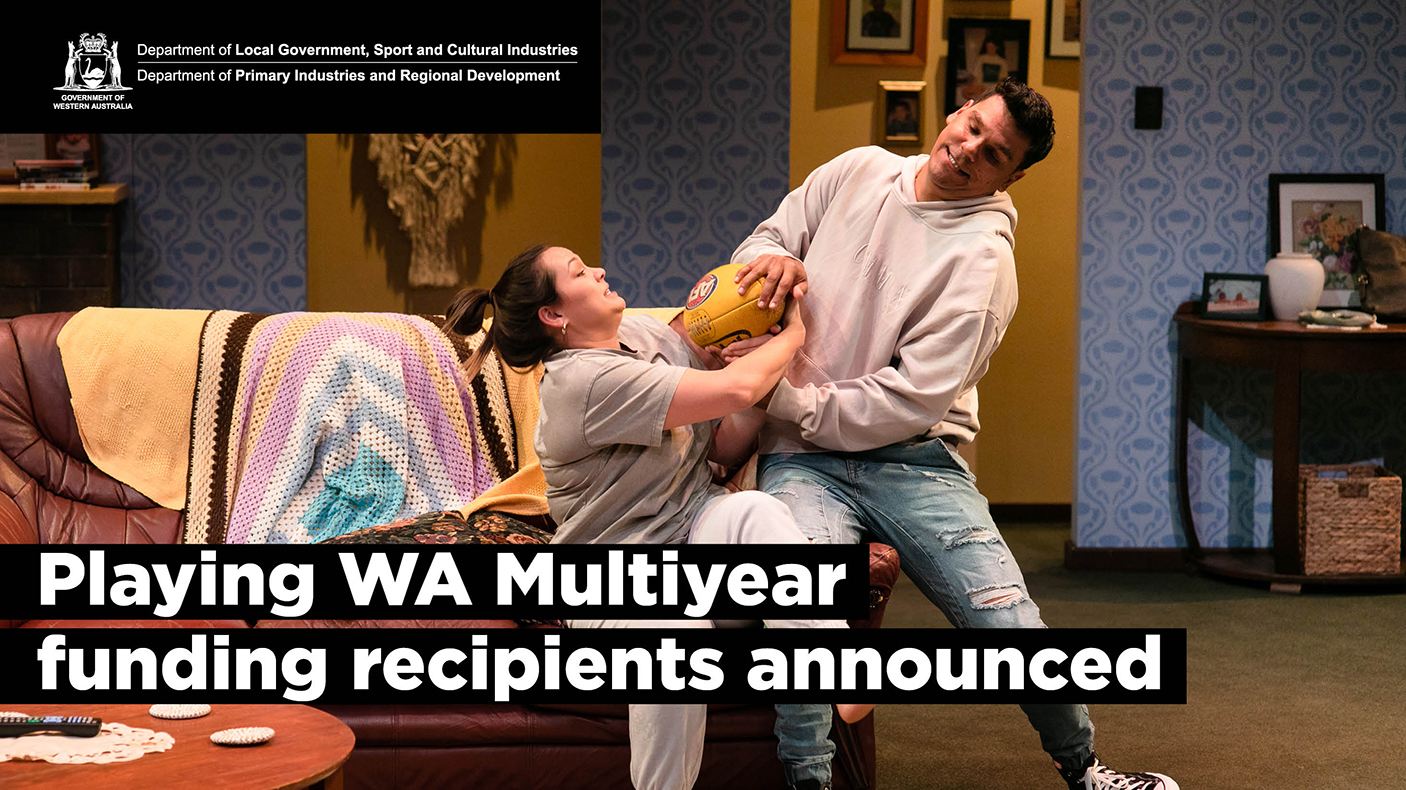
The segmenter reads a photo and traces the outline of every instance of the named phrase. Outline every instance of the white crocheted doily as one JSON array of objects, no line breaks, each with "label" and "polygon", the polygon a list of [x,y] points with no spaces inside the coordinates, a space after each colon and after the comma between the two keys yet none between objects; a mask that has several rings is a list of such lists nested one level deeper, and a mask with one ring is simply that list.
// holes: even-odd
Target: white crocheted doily
[{"label": "white crocheted doily", "polygon": [[174,739],[168,733],[142,728],[135,728],[116,722],[103,722],[99,735],[91,737],[46,734],[35,734],[16,737],[0,737],[0,761],[42,761],[59,764],[75,764],[124,762],[134,760],[148,753],[163,752],[173,747]]}]

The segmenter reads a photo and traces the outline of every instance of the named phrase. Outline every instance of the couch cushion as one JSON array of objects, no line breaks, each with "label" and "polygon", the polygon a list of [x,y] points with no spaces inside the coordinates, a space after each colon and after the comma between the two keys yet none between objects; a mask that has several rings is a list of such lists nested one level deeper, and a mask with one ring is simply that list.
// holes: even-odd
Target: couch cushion
[{"label": "couch cushion", "polygon": [[[466,519],[458,510],[428,513],[412,519],[405,519],[320,541],[324,545],[369,544],[452,545],[477,544],[546,544],[551,542],[551,534],[540,527],[521,521],[509,514],[486,512],[473,513]],[[521,627],[561,627],[559,620],[522,619],[508,622]],[[405,626],[410,627],[479,627],[475,626]],[[359,627],[355,626],[312,626],[317,627]],[[499,624],[482,627],[504,627]],[[448,622],[475,622],[471,621],[443,621]]]},{"label": "couch cushion", "polygon": [[511,620],[416,619],[395,620],[337,619],[267,619],[258,621],[255,628],[309,628],[313,629],[374,628],[474,629],[518,628],[518,624]]},{"label": "couch cushion", "polygon": [[[620,704],[552,703],[532,703],[525,706],[541,711],[548,711],[594,717],[625,718],[628,714],[628,705]],[[709,713],[758,707],[754,704],[732,703],[730,704],[709,704]]]},{"label": "couch cushion", "polygon": [[51,620],[28,620],[20,627],[52,630],[88,628],[155,628],[178,629],[245,629],[250,626],[246,621],[240,620]]},{"label": "couch cushion", "polygon": [[404,519],[327,539],[322,544],[417,544],[440,545],[464,544],[549,544],[553,535],[543,529],[520,520],[508,514],[489,512],[475,513],[466,519],[458,510],[428,513],[411,519]]},{"label": "couch cushion", "polygon": [[516,704],[483,704],[407,705],[384,704],[380,705],[317,705],[344,721],[356,734],[358,746],[389,745],[451,746],[473,744],[542,742],[546,734],[576,742],[610,743],[628,737],[626,723],[622,720],[567,717],[540,713]]},{"label": "couch cushion", "polygon": [[[356,733],[358,748],[377,745],[420,746],[450,746],[523,743],[620,743],[628,741],[628,705],[543,706],[505,703],[499,704],[409,705],[316,705],[345,722]],[[771,738],[776,719],[772,705],[710,705],[708,728],[711,739]]]}]

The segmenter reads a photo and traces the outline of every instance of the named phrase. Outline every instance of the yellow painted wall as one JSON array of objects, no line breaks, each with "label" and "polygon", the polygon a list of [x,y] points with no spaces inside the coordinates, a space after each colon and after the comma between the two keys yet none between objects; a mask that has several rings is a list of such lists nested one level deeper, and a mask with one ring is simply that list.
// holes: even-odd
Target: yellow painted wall
[{"label": "yellow painted wall", "polygon": [[834,65],[830,61],[830,3],[844,0],[792,3],[792,82],[790,170],[791,186],[798,186],[812,170],[847,149],[876,143],[881,119],[879,80],[925,80],[921,145],[890,147],[902,156],[928,152],[937,136],[945,79],[948,16],[1031,19],[1030,84],[1050,99],[1056,118],[1056,144],[1050,156],[1010,189],[1019,213],[1016,253],[1021,298],[1018,312],[979,387],[981,430],[975,448],[980,488],[992,503],[1069,503],[1072,499],[1076,331],[1079,86],[1079,60],[1044,60],[1045,0],[978,1],[974,0],[931,0],[927,65],[920,67]]},{"label": "yellow painted wall", "polygon": [[[480,159],[480,173],[463,219],[449,236],[463,284],[487,287],[494,283],[512,255],[537,242],[569,246],[589,262],[600,259],[600,135],[522,135],[488,135]],[[407,283],[411,243],[386,204],[386,194],[377,181],[374,163],[368,159],[366,135],[307,135],[308,203],[308,305],[310,310],[441,313],[456,289],[409,289]]]}]

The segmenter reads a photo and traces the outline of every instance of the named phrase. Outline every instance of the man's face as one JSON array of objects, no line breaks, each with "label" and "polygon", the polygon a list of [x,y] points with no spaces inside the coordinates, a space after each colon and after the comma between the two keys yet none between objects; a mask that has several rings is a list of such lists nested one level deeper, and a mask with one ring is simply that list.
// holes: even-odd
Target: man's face
[{"label": "man's face", "polygon": [[938,137],[927,162],[916,178],[915,192],[919,200],[950,200],[984,196],[1005,189],[1023,176],[1026,171],[1018,169],[1030,144],[1029,139],[1019,130],[1000,96],[992,96],[977,104],[971,101],[947,117],[947,124]]}]

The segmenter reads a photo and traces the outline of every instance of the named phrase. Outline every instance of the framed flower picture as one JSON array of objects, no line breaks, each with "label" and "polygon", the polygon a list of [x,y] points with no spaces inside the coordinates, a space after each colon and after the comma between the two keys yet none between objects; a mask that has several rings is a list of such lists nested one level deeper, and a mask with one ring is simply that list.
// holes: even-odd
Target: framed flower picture
[{"label": "framed flower picture", "polygon": [[1325,285],[1320,307],[1355,307],[1361,304],[1353,273],[1356,255],[1351,239],[1354,231],[1363,224],[1375,230],[1385,230],[1385,195],[1383,174],[1270,174],[1269,179],[1269,256],[1273,257],[1281,252],[1309,253],[1320,261],[1325,268]]}]

